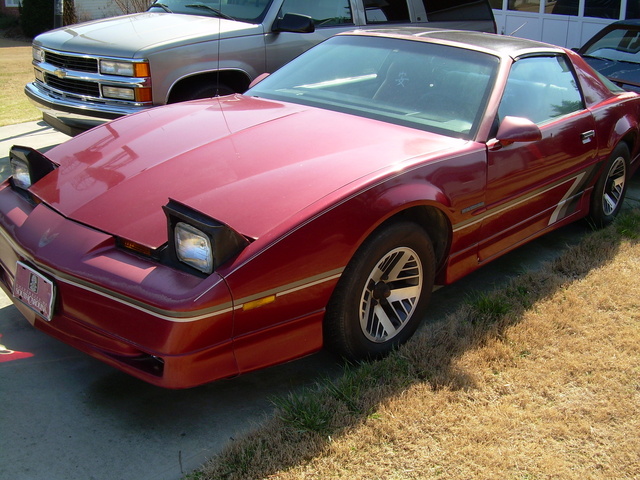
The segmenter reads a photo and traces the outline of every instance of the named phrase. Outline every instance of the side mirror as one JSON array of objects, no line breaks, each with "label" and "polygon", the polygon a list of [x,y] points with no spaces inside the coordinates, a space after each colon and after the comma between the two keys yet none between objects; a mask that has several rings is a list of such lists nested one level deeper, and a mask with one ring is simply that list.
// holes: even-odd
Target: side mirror
[{"label": "side mirror", "polygon": [[286,13],[282,18],[276,19],[272,27],[272,31],[277,32],[309,33],[313,33],[315,30],[315,25],[312,18],[308,16],[292,13]]},{"label": "side mirror", "polygon": [[518,142],[532,142],[541,140],[542,136],[540,129],[536,124],[529,120],[522,117],[506,116],[502,121],[500,125],[495,139],[490,140],[487,144],[490,150],[497,150],[505,146]]},{"label": "side mirror", "polygon": [[270,75],[269,73],[263,73],[258,76],[250,83],[249,88],[251,88],[257,84],[259,83]]}]

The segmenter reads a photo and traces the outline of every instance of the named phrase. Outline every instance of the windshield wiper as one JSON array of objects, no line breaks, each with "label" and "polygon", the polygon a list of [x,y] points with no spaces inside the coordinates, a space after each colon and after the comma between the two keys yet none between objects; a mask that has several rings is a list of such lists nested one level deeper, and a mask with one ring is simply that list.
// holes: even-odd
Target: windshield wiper
[{"label": "windshield wiper", "polygon": [[225,19],[231,20],[235,20],[235,18],[228,15],[215,8],[212,7],[204,4],[187,4],[189,5],[185,5],[185,7],[194,8],[203,8],[207,10],[212,12],[218,16]]},{"label": "windshield wiper", "polygon": [[160,3],[154,3],[148,8],[157,7],[158,7],[165,11],[167,13],[173,13],[167,5]]}]

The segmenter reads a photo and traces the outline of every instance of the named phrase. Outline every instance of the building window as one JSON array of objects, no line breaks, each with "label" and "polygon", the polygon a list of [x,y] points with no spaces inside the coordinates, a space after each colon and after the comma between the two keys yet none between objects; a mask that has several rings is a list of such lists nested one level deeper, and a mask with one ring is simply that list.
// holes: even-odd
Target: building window
[{"label": "building window", "polygon": [[508,0],[508,10],[517,11],[529,12],[534,13],[539,13],[540,9],[540,0]]},{"label": "building window", "polygon": [[19,7],[20,5],[20,0],[5,0],[5,2],[4,2],[6,7]]},{"label": "building window", "polygon": [[554,1],[550,1],[546,2],[545,11],[547,13],[565,15],[570,15],[577,16],[579,13],[579,0],[558,0]]},{"label": "building window", "polygon": [[585,0],[585,11],[584,15],[587,17],[591,17],[615,19],[619,19],[620,11],[620,0]]}]

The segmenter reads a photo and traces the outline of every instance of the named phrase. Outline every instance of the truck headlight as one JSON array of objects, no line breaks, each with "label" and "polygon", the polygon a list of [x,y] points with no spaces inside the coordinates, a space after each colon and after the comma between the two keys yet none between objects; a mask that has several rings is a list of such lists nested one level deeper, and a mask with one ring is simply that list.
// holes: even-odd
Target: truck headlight
[{"label": "truck headlight", "polygon": [[150,76],[149,64],[146,62],[133,62],[110,60],[100,60],[100,74],[132,77],[141,78]]},{"label": "truck headlight", "polygon": [[123,88],[119,87],[103,86],[102,89],[102,93],[103,97],[110,98],[125,100],[129,100],[131,101],[135,100],[135,93],[133,88]]},{"label": "truck headlight", "polygon": [[44,62],[45,58],[45,54],[43,50],[41,48],[37,47],[33,46],[35,47],[32,47],[32,56],[34,61],[39,62],[39,63]]},{"label": "truck headlight", "polygon": [[139,87],[135,88],[110,86],[104,85],[102,88],[102,97],[120,100],[134,101],[139,103],[152,102],[152,92],[150,87]]},{"label": "truck headlight", "polygon": [[249,244],[249,240],[229,227],[187,206],[173,200],[163,207],[167,217],[168,229],[168,252],[170,260],[176,267],[183,265],[187,266],[196,271],[206,275],[210,274],[223,264],[238,254]]}]

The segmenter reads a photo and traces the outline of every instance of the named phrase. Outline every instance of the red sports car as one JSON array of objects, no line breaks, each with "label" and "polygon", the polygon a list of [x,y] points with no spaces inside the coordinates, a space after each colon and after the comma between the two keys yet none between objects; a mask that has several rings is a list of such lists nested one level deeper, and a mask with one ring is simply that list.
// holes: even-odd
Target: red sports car
[{"label": "red sports car", "polygon": [[433,284],[448,284],[506,252],[546,232],[586,216],[598,225],[609,223],[620,209],[628,179],[638,165],[640,97],[606,82],[572,51],[526,40],[480,33],[419,29],[345,33],[327,40],[253,86],[247,93],[161,107],[100,126],[43,154],[25,147],[11,149],[12,177],[0,187],[0,283],[33,326],[138,378],[167,388],[189,387],[308,355],[328,345],[352,360],[382,355],[410,337],[426,314]]}]

